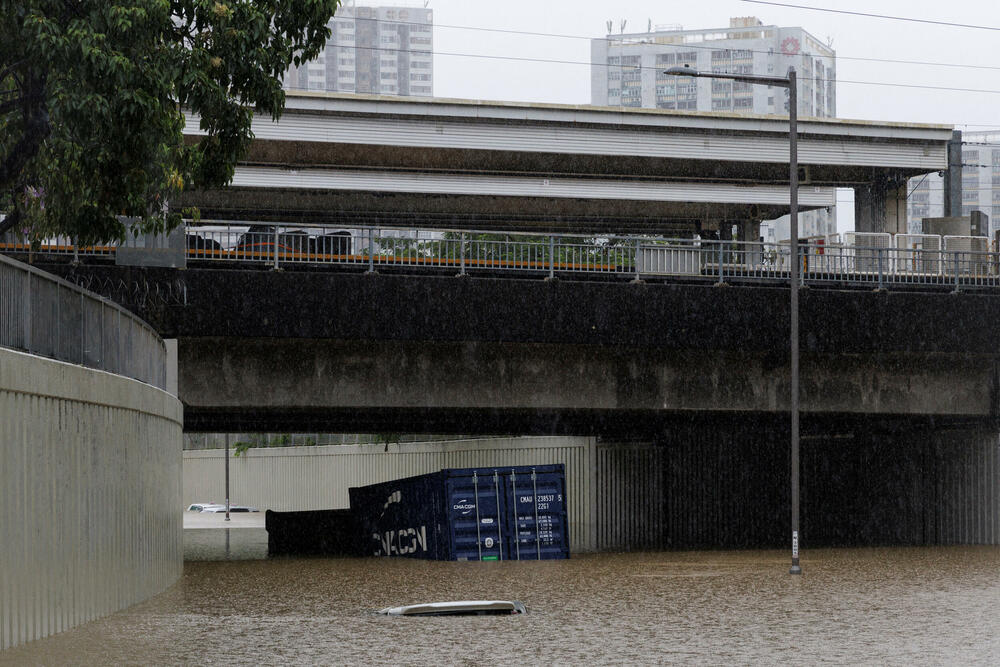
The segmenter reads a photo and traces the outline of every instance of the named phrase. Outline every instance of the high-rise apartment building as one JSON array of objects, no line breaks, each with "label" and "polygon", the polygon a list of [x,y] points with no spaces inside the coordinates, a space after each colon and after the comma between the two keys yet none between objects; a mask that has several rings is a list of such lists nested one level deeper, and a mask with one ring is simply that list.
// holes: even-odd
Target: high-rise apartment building
[{"label": "high-rise apartment building", "polygon": [[591,95],[593,105],[670,109],[785,114],[788,108],[788,90],[726,80],[685,78],[662,74],[667,67],[687,65],[701,71],[783,76],[792,65],[798,73],[799,116],[836,117],[835,51],[801,28],[764,25],[755,17],[730,18],[730,27],[702,30],[683,30],[678,26],[668,27],[660,26],[648,33],[609,34],[604,38],[591,40],[592,64]]},{"label": "high-rise apartment building", "polygon": [[[788,114],[788,89],[726,80],[672,76],[662,73],[669,67],[687,65],[699,71],[784,76],[792,65],[796,68],[798,83],[798,113],[800,117],[836,117],[836,63],[834,50],[801,28],[765,25],[755,17],[730,18],[729,28],[685,30],[678,26],[658,26],[645,33],[608,34],[603,38],[591,40],[591,98],[594,105],[743,113]],[[820,236],[836,232],[836,219],[832,210],[800,213],[799,227],[801,237]],[[762,228],[762,234],[770,241],[788,237],[788,216]]]},{"label": "high-rise apartment building", "polygon": [[284,83],[285,89],[413,96],[433,96],[433,11],[425,7],[387,6],[355,6],[353,2],[344,2],[330,23],[331,35],[325,48],[316,59],[288,71]]},{"label": "high-rise apartment building", "polygon": [[[962,196],[961,215],[968,216],[973,211],[980,211],[989,217],[989,234],[991,238],[1000,226],[1000,132],[964,132],[963,136],[962,157]],[[907,190],[908,229],[912,233],[920,233],[922,218],[945,216],[944,203],[944,179],[942,173],[933,173],[910,179]]]}]

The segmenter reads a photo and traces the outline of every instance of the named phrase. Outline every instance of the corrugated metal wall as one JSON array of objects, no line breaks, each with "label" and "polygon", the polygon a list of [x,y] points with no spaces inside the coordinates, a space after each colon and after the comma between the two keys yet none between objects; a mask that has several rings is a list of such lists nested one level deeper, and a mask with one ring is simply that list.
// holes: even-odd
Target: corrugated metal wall
[{"label": "corrugated metal wall", "polygon": [[932,443],[934,460],[938,473],[934,490],[938,509],[934,523],[934,535],[938,544],[1000,544],[1000,445],[996,433],[982,432],[945,432],[936,435]]},{"label": "corrugated metal wall", "polygon": [[[572,548],[575,552],[711,548],[782,548],[789,542],[788,430],[772,425],[728,425],[678,428],[654,443],[595,442],[585,438],[528,438],[392,445],[386,453],[381,445],[257,449],[231,461],[232,501],[280,510],[348,507],[346,488],[447,468],[560,463],[566,464]],[[802,547],[829,546],[969,544],[1000,544],[1000,440],[995,432],[915,430],[881,433],[862,423],[834,434],[802,438]],[[184,502],[221,500],[223,491],[222,451],[185,452]]]},{"label": "corrugated metal wall", "polygon": [[[834,435],[811,436],[801,439],[802,547],[882,545],[1000,544],[1000,440],[996,432],[953,430],[915,430],[880,432],[861,422]],[[733,425],[678,429],[655,443],[600,443],[597,448],[597,548],[603,550],[784,547],[789,541],[789,464],[787,430],[771,426]]]},{"label": "corrugated metal wall", "polygon": [[181,491],[181,404],[171,395],[145,384],[97,371],[0,348],[0,504],[4,514],[0,526],[0,650],[43,637],[129,606],[167,588],[179,578],[183,564],[181,517],[179,511]]},{"label": "corrugated metal wall", "polygon": [[[524,437],[482,439],[433,443],[408,443],[384,445],[348,445],[249,449],[245,455],[230,458],[230,497],[232,503],[252,505],[261,509],[285,510],[336,509],[349,507],[348,488],[451,468],[527,465],[564,464],[566,470],[571,550],[575,552],[593,551],[595,547],[594,500],[598,495],[594,486],[594,439],[583,437]],[[222,501],[224,497],[224,450],[184,451],[184,504],[203,501]]]}]

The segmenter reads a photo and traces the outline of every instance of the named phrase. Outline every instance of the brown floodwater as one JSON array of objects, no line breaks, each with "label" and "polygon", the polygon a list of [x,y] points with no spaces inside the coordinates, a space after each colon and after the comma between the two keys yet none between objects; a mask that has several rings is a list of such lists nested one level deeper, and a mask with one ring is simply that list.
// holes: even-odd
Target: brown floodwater
[{"label": "brown floodwater", "polygon": [[[803,552],[803,577],[788,576],[788,555],[777,552],[676,552],[581,555],[566,561],[474,563],[386,559],[288,558],[237,560],[262,554],[261,530],[234,530],[229,545],[204,533],[187,545],[188,558],[217,558],[187,562],[182,579],[165,593],[121,612],[57,635],[0,653],[0,664],[32,665],[181,664],[572,664],[733,663],[1000,664],[1000,547],[837,549]],[[530,612],[525,616],[401,618],[374,615],[377,608],[424,601],[497,598],[522,600]]]}]

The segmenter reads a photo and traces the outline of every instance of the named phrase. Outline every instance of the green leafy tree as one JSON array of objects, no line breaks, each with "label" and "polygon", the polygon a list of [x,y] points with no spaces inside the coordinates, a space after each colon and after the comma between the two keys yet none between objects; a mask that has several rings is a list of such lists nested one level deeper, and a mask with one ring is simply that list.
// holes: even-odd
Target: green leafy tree
[{"label": "green leafy tree", "polygon": [[[161,232],[180,224],[181,212],[167,210],[166,202],[183,190],[218,187],[230,183],[236,162],[244,155],[252,139],[251,124],[254,109],[277,120],[285,106],[281,80],[289,66],[316,57],[329,35],[328,23],[340,0],[0,0],[0,209],[8,214],[0,229],[28,230],[34,237],[64,233],[84,243],[124,238],[130,227],[143,232]],[[198,116],[205,136],[194,142],[184,140],[185,109]]]}]

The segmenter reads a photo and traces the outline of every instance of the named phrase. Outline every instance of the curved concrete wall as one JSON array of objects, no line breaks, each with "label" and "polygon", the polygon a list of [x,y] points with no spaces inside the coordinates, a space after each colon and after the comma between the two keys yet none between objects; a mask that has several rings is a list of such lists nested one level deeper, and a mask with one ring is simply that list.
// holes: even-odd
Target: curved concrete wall
[{"label": "curved concrete wall", "polygon": [[150,385],[108,373],[0,348],[0,650],[43,637],[129,606],[167,588],[179,578],[183,567],[181,501],[182,406],[175,397]]}]

